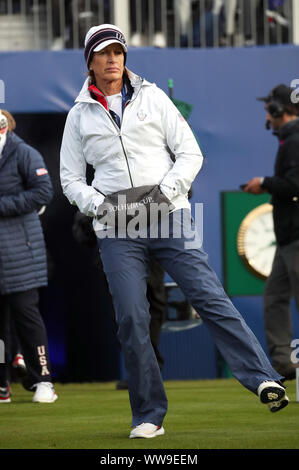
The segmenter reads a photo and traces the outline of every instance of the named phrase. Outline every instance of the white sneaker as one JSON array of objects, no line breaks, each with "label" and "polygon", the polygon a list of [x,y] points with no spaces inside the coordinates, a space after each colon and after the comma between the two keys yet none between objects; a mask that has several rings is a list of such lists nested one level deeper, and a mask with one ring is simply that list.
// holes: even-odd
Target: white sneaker
[{"label": "white sneaker", "polygon": [[131,432],[129,437],[132,438],[152,438],[157,436],[162,435],[165,433],[164,428],[150,423],[142,423],[134,428]]},{"label": "white sneaker", "polygon": [[36,389],[36,390],[32,400],[35,403],[52,403],[56,401],[58,397],[56,393],[55,392],[53,384],[50,382],[41,382],[36,384],[35,383]]},{"label": "white sneaker", "polygon": [[261,402],[264,404],[267,404],[271,412],[275,412],[281,410],[288,405],[289,400],[285,393],[285,388],[277,383],[273,381],[264,381],[259,385],[257,392]]}]

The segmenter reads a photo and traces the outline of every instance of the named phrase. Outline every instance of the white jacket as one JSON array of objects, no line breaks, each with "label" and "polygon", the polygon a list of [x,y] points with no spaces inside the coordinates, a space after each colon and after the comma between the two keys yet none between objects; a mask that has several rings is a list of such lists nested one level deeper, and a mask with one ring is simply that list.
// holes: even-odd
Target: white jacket
[{"label": "white jacket", "polygon": [[[188,191],[202,164],[203,157],[192,131],[187,123],[172,102],[161,89],[127,70],[134,92],[130,102],[125,108],[120,129],[109,113],[102,105],[92,98],[88,89],[89,78],[87,78],[73,108],[69,112],[65,126],[61,149],[60,174],[63,191],[70,202],[78,207],[80,211],[90,216],[95,216],[99,205],[104,201],[104,195],[136,186],[161,184],[161,189],[174,205],[176,209],[190,207],[187,196]],[[95,171],[94,178],[91,186],[86,184],[86,162],[92,165]],[[171,157],[171,152],[175,159],[174,163]]]}]

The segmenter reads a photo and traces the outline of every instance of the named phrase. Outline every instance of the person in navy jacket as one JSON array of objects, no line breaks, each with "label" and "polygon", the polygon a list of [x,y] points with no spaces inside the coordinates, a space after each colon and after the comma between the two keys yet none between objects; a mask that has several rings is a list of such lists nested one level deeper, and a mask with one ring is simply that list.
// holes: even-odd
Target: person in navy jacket
[{"label": "person in navy jacket", "polygon": [[[49,204],[53,196],[52,184],[42,157],[36,150],[28,145],[14,133],[15,122],[11,114],[3,110],[0,114],[0,337],[5,344],[6,339],[5,332],[8,319],[4,312],[9,311],[15,322],[17,333],[19,337],[28,371],[27,385],[34,391],[33,402],[40,402],[51,403],[57,399],[51,379],[47,335],[44,323],[39,310],[39,288],[47,285],[47,265],[45,243],[42,229],[38,213],[42,206]],[[0,362],[0,403],[11,402],[7,365]]]}]

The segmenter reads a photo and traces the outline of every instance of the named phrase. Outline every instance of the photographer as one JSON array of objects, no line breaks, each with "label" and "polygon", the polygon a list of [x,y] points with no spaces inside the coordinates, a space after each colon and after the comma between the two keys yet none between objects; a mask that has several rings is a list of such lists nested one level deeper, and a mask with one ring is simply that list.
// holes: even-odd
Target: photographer
[{"label": "photographer", "polygon": [[279,142],[279,146],[275,161],[274,176],[256,177],[251,179],[244,188],[245,192],[256,194],[268,192],[272,196],[271,201],[273,207],[274,229],[277,243],[277,247],[271,273],[267,280],[264,292],[264,315],[267,346],[275,369],[287,379],[295,379],[295,367],[290,360],[291,352],[290,343],[293,338],[290,305],[291,298],[295,296],[297,308],[299,308],[299,194],[299,131],[298,104],[291,102],[292,88],[282,84],[275,87],[267,97],[257,98],[265,103],[267,129],[272,129]]}]

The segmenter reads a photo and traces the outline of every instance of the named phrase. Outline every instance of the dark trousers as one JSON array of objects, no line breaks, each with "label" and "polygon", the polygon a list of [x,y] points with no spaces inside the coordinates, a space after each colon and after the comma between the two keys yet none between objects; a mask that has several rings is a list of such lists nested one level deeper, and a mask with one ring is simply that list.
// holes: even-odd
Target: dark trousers
[{"label": "dark trousers", "polygon": [[164,283],[164,279],[165,271],[157,261],[152,257],[150,257],[149,264],[149,273],[147,283],[147,298],[149,303],[150,317],[151,315],[150,324],[150,335],[151,341],[159,366],[161,371],[164,363],[164,360],[159,351],[159,342],[162,325],[165,319],[166,311],[166,293]]},{"label": "dark trousers", "polygon": [[21,346],[28,372],[28,384],[29,386],[42,381],[51,381],[49,356],[48,351],[48,344],[46,331],[44,323],[39,311],[39,295],[37,289],[32,289],[27,291],[14,293],[6,295],[0,295],[0,339],[4,340],[6,355],[5,353],[6,360],[5,364],[0,364],[0,386],[5,386],[9,377],[9,370],[8,366],[10,345],[9,344],[9,316],[10,314],[15,324],[16,330]]},{"label": "dark trousers", "polygon": [[275,369],[281,373],[287,369],[292,364],[290,359],[292,350],[290,345],[293,338],[293,333],[290,306],[291,299],[294,297],[299,311],[299,239],[287,245],[277,248],[273,264],[271,273],[267,280],[264,292],[264,310],[265,330],[268,349]]}]

